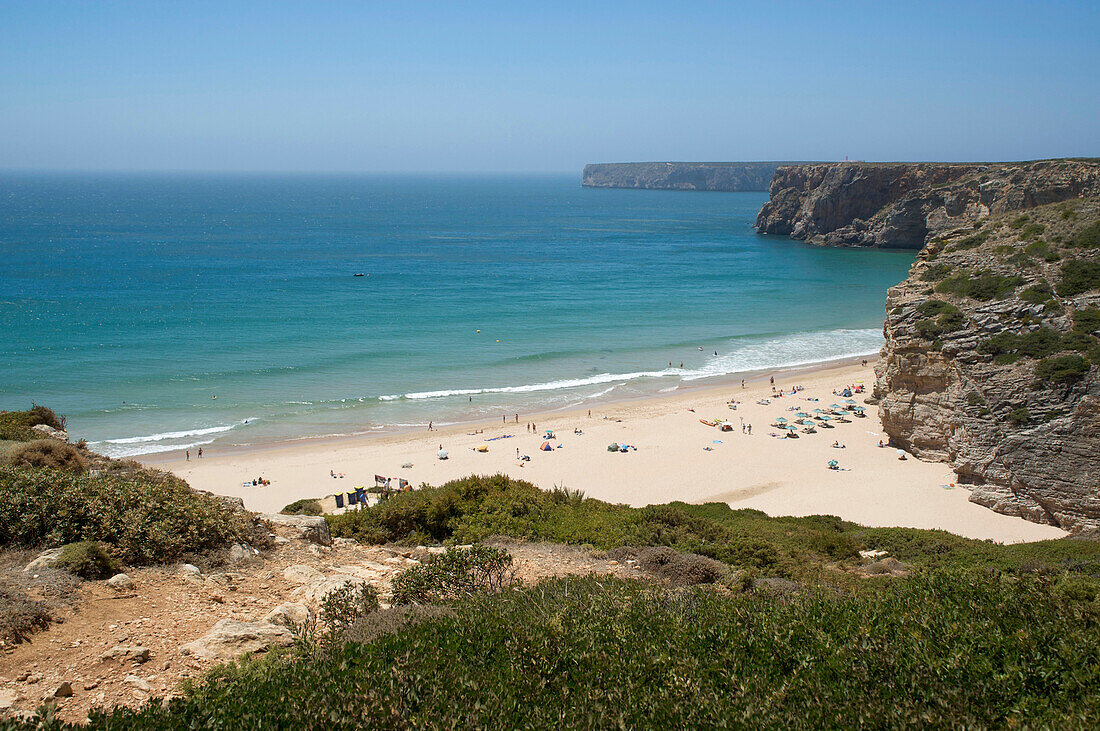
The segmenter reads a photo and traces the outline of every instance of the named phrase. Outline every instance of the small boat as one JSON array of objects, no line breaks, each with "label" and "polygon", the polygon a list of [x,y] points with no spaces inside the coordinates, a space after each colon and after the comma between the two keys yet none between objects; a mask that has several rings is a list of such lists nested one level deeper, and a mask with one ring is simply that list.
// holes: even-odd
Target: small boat
[{"label": "small boat", "polygon": [[363,273],[356,273],[355,272],[354,277],[363,277],[366,275]]},{"label": "small boat", "polygon": [[709,420],[705,419],[699,419],[700,423],[711,427],[715,426],[716,422],[714,421]]}]

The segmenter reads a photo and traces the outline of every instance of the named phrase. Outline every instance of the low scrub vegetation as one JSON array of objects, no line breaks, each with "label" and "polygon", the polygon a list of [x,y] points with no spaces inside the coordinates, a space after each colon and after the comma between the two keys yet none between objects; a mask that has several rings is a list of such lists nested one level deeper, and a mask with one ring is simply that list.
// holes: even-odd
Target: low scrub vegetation
[{"label": "low scrub vegetation", "polygon": [[0,582],[0,642],[7,644],[22,642],[35,632],[47,627],[53,616],[49,608],[44,602],[28,597],[22,589]]},{"label": "low scrub vegetation", "polygon": [[1012,293],[1024,280],[1018,276],[1004,276],[985,271],[973,272],[963,270],[939,282],[934,289],[938,293],[949,293],[981,301],[987,301],[995,299],[1002,299]]},{"label": "low scrub vegetation", "polygon": [[86,468],[86,461],[81,453],[73,445],[54,439],[47,438],[27,442],[10,451],[5,458],[6,463],[21,467],[58,469],[76,472],[83,472]]},{"label": "low scrub vegetation", "polygon": [[318,516],[323,513],[322,505],[318,499],[300,499],[284,507],[280,512],[286,515],[301,515]]},{"label": "low scrub vegetation", "polygon": [[1100,259],[1076,259],[1065,262],[1061,268],[1062,279],[1057,288],[1058,295],[1065,297],[1071,297],[1100,288]]},{"label": "low scrub vegetation", "polygon": [[933,573],[904,580],[874,579],[849,592],[807,587],[779,599],[767,592],[718,592],[708,589],[674,589],[642,582],[591,578],[547,581],[535,587],[463,599],[445,611],[366,641],[337,644],[323,650],[221,667],[181,697],[135,710],[96,711],[89,717],[90,728],[313,728],[321,718],[327,727],[536,728],[694,728],[760,724],[784,728],[891,727],[1085,727],[1100,724],[1100,653],[1094,622],[1077,601],[1038,576],[1009,580],[978,571]]},{"label": "low scrub vegetation", "polygon": [[468,548],[453,548],[442,554],[431,555],[428,560],[403,572],[393,580],[392,593],[394,604],[416,604],[441,603],[482,592],[498,592],[510,586],[513,580],[512,557],[506,549],[473,544]]},{"label": "low scrub vegetation", "polygon": [[71,471],[0,466],[0,544],[30,548],[88,541],[101,541],[113,557],[127,563],[148,563],[174,560],[185,554],[219,548],[246,535],[247,527],[243,519],[215,497],[195,493],[181,480],[165,473],[143,472],[124,477],[78,475]]},{"label": "low scrub vegetation", "polygon": [[24,411],[6,411],[0,412],[0,440],[27,441],[36,439],[40,436],[33,430],[33,426],[44,425],[63,431],[65,426],[64,418],[59,416],[49,408],[37,405],[33,405],[31,409]]},{"label": "low scrub vegetation", "polygon": [[1036,376],[1040,381],[1056,383],[1072,383],[1082,378],[1089,370],[1091,365],[1088,359],[1078,354],[1068,354],[1060,356],[1045,358],[1036,365]]},{"label": "low scrub vegetation", "polygon": [[65,545],[53,567],[66,571],[82,578],[94,580],[108,578],[117,572],[119,567],[116,561],[109,555],[101,544],[95,541],[82,541]]},{"label": "low scrub vegetation", "polygon": [[1081,227],[1074,231],[1065,244],[1076,248],[1091,249],[1100,247],[1100,219]]}]

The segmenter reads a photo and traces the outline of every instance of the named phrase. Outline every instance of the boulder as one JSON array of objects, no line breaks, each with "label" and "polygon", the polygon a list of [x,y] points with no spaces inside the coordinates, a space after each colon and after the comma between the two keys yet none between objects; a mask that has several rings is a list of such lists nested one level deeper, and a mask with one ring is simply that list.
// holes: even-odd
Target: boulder
[{"label": "boulder", "polygon": [[258,517],[274,526],[286,528],[297,537],[322,546],[331,546],[333,542],[327,522],[323,517],[315,516],[272,514],[265,514]]},{"label": "boulder", "polygon": [[312,615],[311,611],[306,605],[301,603],[288,602],[279,605],[273,609],[263,618],[263,622],[292,629],[302,626],[308,622]]},{"label": "boulder", "polygon": [[321,572],[309,565],[300,564],[290,566],[285,569],[283,573],[285,579],[290,583],[302,585],[308,584],[324,577]]},{"label": "boulder", "polygon": [[180,646],[181,653],[211,660],[228,661],[240,656],[264,651],[273,646],[290,646],[295,640],[288,628],[265,622],[246,622],[229,619],[223,619],[216,623],[207,634],[192,642]]},{"label": "boulder", "polygon": [[107,584],[117,591],[127,591],[135,588],[135,583],[126,573],[119,573],[107,580]]},{"label": "boulder", "polygon": [[124,680],[125,683],[138,690],[148,693],[153,691],[153,686],[146,680],[136,675],[128,675]]},{"label": "boulder", "polygon": [[56,429],[44,424],[40,424],[32,427],[30,429],[43,437],[56,439],[67,442],[69,441],[69,436],[65,431]]},{"label": "boulder", "polygon": [[120,664],[141,664],[147,662],[150,658],[150,652],[148,648],[140,646],[135,646],[119,645],[107,651],[101,656],[101,660],[105,661],[116,662]]},{"label": "boulder", "polygon": [[26,572],[32,572],[44,570],[52,567],[59,557],[63,549],[61,548],[54,548],[40,553],[37,557],[27,564],[23,570]]},{"label": "boulder", "polygon": [[59,684],[59,685],[52,694],[52,697],[57,698],[63,698],[72,697],[74,693],[71,684],[66,681]]},{"label": "boulder", "polygon": [[179,565],[178,570],[180,574],[191,576],[201,576],[201,571],[196,565],[185,563]]},{"label": "boulder", "polygon": [[361,578],[346,574],[336,574],[326,577],[321,577],[302,587],[296,591],[297,597],[306,604],[316,606],[330,593],[341,588],[346,584],[350,583],[356,586],[367,585],[367,581]]},{"label": "boulder", "polygon": [[228,554],[228,560],[232,563],[244,563],[258,560],[258,552],[246,544],[234,543],[230,548]]}]

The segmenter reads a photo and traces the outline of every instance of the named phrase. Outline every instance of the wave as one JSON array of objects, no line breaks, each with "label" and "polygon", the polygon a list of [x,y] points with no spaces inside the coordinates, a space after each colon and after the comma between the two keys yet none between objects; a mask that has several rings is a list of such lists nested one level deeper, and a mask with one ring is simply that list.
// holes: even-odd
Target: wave
[{"label": "wave", "polygon": [[109,457],[116,458],[123,458],[172,451],[180,451],[195,448],[213,443],[215,438],[178,444],[150,444],[146,443],[130,446],[113,445],[106,442],[92,443],[96,444],[105,444],[97,450]]},{"label": "wave", "polygon": [[202,436],[227,432],[254,419],[245,419],[233,424],[182,431],[166,432],[143,436],[104,440],[100,443],[113,444],[131,444],[163,441],[196,436]]},{"label": "wave", "polygon": [[386,395],[377,397],[381,401],[438,399],[450,397],[490,394],[516,394],[563,390],[611,383],[617,386],[634,380],[676,377],[683,381],[691,381],[759,370],[793,367],[870,354],[878,351],[883,341],[882,332],[876,329],[842,329],[830,331],[802,333],[741,344],[736,351],[710,358],[702,367],[693,369],[672,367],[659,370],[621,373],[603,373],[587,377],[557,380],[540,383],[512,386],[446,389]]}]

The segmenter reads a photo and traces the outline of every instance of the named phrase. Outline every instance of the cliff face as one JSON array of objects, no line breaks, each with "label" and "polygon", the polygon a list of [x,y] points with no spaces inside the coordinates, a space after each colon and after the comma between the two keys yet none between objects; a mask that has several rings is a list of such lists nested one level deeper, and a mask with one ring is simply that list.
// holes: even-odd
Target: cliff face
[{"label": "cliff face", "polygon": [[989,216],[1088,195],[1100,195],[1100,160],[1054,160],[1018,163],[838,163],[779,167],[769,189],[770,199],[759,212],[755,226],[760,233],[785,235],[819,245],[895,248],[920,248],[937,234],[983,220]]},{"label": "cliff face", "polygon": [[783,162],[737,162],[715,163],[659,162],[642,163],[610,163],[585,165],[582,177],[582,187],[738,192],[743,191],[767,191],[778,166],[792,164]]},{"label": "cliff face", "polygon": [[949,462],[972,488],[971,500],[1002,512],[1080,532],[1100,531],[1100,198],[1092,197],[989,218],[933,238],[914,265],[907,280],[888,291],[884,355],[877,368],[877,391],[884,428],[894,442],[920,457]]}]

